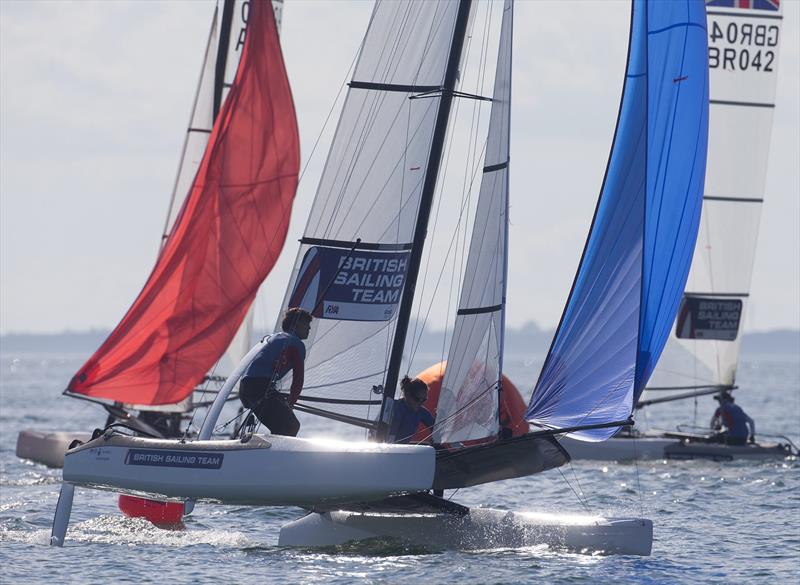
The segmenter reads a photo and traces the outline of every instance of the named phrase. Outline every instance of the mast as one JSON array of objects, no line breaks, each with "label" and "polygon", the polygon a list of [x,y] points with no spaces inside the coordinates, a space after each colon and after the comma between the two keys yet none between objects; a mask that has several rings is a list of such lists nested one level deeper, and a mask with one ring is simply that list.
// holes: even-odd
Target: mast
[{"label": "mast", "polygon": [[471,7],[472,0],[460,0],[454,30],[434,131],[425,179],[423,186],[409,261],[409,267],[401,300],[384,389],[379,420],[383,421],[387,397],[394,398],[400,369],[407,332],[430,214],[435,191],[451,106]]},{"label": "mast", "polygon": [[234,12],[235,0],[225,0],[224,2],[222,19],[216,64],[214,84],[214,95],[213,114],[212,121],[216,120],[221,106],[227,58],[229,48],[230,36]]},{"label": "mast", "polygon": [[[499,358],[498,363],[498,405],[501,404],[503,370],[506,320],[508,277],[509,240],[510,178],[510,144],[511,92],[513,65],[513,51],[510,51],[508,69],[509,73],[508,110],[506,139],[507,165],[505,189],[505,200],[503,230],[503,278],[500,320]],[[510,37],[509,44],[513,48],[513,26],[514,4],[513,0],[510,2],[511,22],[509,32]]]}]

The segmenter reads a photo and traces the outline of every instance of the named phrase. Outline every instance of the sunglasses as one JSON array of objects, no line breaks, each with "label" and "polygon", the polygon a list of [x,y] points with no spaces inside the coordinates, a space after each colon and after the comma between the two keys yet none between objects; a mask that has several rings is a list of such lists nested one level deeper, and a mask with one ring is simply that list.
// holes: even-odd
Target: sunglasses
[{"label": "sunglasses", "polygon": [[415,396],[412,398],[419,403],[422,404],[427,401],[427,397]]}]

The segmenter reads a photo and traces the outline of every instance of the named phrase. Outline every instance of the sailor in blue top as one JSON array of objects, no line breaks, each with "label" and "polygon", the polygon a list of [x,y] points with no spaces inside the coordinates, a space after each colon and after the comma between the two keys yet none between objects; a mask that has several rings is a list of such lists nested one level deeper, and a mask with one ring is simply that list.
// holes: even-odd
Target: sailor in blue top
[{"label": "sailor in blue top", "polygon": [[713,436],[716,441],[732,445],[746,445],[748,438],[750,443],[755,443],[755,423],[739,406],[734,404],[734,397],[726,390],[713,398],[720,403],[711,420],[711,428],[717,430],[724,429]]},{"label": "sailor in blue top", "polygon": [[[312,316],[308,311],[298,308],[291,308],[286,311],[282,324],[283,331],[270,336],[267,342],[247,367],[240,383],[240,398],[245,408],[251,409],[258,419],[274,434],[296,436],[301,426],[291,409],[299,398],[304,383],[304,362],[306,351],[303,341],[309,335]],[[276,383],[292,370],[292,383],[288,399],[278,392]]]},{"label": "sailor in blue top", "polygon": [[403,398],[394,402],[388,437],[390,442],[401,443],[410,443],[420,422],[428,427],[432,427],[434,423],[434,416],[422,405],[428,398],[428,388],[425,382],[416,378],[411,379],[406,375],[401,382]]}]

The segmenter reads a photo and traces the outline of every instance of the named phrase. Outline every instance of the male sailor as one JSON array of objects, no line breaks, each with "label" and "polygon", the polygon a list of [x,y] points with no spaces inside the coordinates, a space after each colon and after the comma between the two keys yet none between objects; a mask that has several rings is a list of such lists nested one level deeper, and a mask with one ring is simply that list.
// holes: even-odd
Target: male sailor
[{"label": "male sailor", "polygon": [[749,436],[750,443],[755,443],[755,423],[738,405],[734,404],[734,398],[729,392],[725,391],[713,397],[720,403],[711,420],[711,428],[718,431],[724,427],[724,429],[713,436],[714,440],[731,445],[746,445]]},{"label": "male sailor", "polygon": [[[301,425],[291,409],[300,396],[304,380],[304,363],[306,349],[302,341],[308,338],[313,317],[308,311],[295,307],[287,310],[282,321],[282,332],[271,335],[264,346],[248,366],[240,383],[240,398],[245,408],[251,409],[258,419],[274,434],[292,436],[296,436]],[[292,382],[288,399],[277,390],[277,382],[290,371],[292,372]]]}]

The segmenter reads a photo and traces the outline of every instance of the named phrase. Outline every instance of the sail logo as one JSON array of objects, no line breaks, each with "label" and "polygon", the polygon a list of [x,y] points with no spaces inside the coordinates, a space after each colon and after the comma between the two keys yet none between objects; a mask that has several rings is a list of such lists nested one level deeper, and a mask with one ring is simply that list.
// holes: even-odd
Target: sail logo
[{"label": "sail logo", "polygon": [[317,246],[313,246],[305,253],[289,302],[289,306],[300,307],[310,311],[316,318],[359,321],[384,321],[392,319],[400,301],[408,267],[409,251],[392,252],[357,250]]},{"label": "sail logo", "polygon": [[126,465],[209,469],[221,469],[224,453],[192,451],[171,451],[148,449],[129,449],[125,459]]},{"label": "sail logo", "polygon": [[718,299],[702,297],[686,296],[682,300],[676,323],[676,336],[680,339],[709,339],[725,341],[733,341],[737,337],[742,311],[742,301],[737,299]]},{"label": "sail logo", "polygon": [[708,48],[709,66],[711,70],[719,69],[731,72],[773,73],[777,64],[776,60],[780,37],[780,28],[779,21],[771,20],[779,16],[759,18],[757,14],[751,14],[743,10],[740,14],[708,12]]}]

